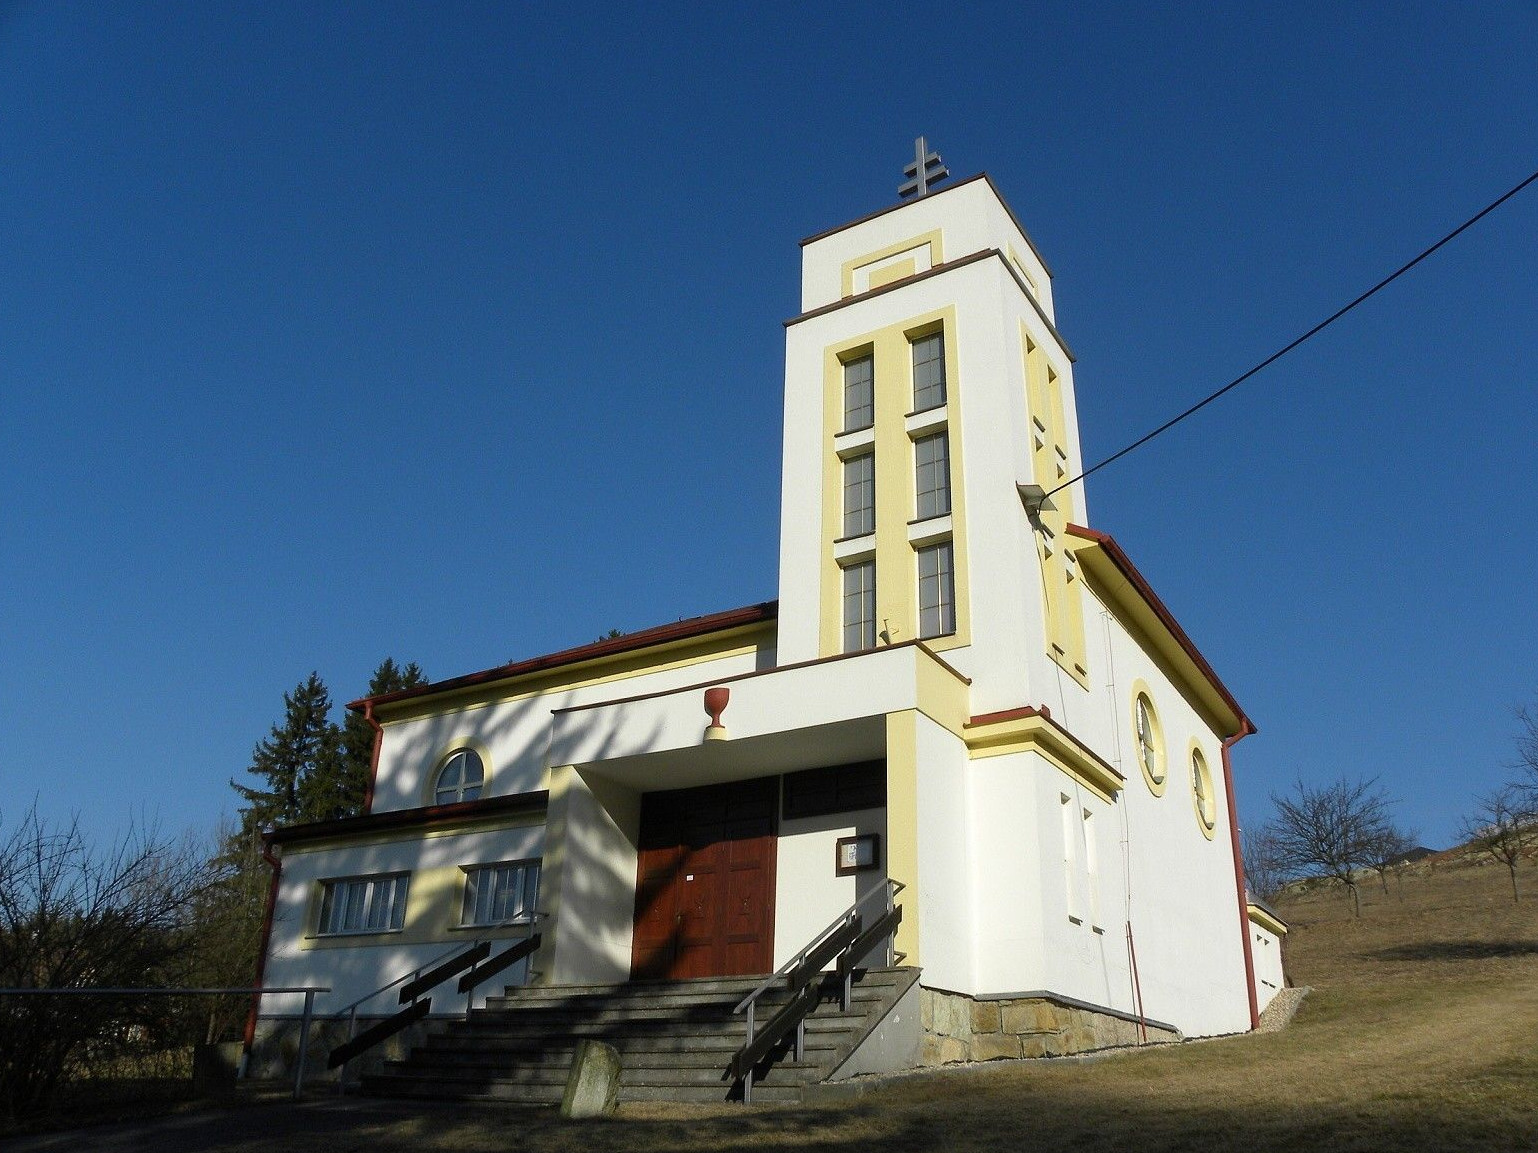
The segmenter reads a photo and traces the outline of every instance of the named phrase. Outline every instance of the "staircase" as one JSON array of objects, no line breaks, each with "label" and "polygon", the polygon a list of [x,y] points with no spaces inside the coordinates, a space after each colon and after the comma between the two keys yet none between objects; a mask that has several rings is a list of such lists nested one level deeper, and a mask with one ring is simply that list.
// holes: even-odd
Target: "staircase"
[{"label": "staircase", "polygon": [[[741,1098],[741,1086],[729,1081],[724,1070],[745,1039],[745,1020],[731,1011],[762,979],[745,977],[585,986],[513,987],[463,1020],[435,1022],[427,1039],[404,1060],[387,1062],[382,1070],[363,1076],[362,1091],[373,1095],[509,1101],[551,1105],[561,1100],[578,1038],[596,1038],[616,1047],[622,1062],[620,1100],[720,1101]],[[832,985],[807,1021],[802,1061],[794,1061],[787,1045],[770,1054],[755,1071],[754,1102],[799,1102],[804,1086],[827,1079],[918,980],[917,968],[860,969],[855,975],[849,1013],[839,1011],[837,991]],[[788,998],[776,990],[761,997],[757,1012],[763,1022]]]}]

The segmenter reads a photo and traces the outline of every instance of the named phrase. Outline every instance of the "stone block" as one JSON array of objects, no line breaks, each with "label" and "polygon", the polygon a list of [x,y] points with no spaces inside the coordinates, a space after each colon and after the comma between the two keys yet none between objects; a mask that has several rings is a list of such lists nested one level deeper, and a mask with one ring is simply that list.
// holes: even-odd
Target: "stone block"
[{"label": "stone block", "polygon": [[1000,1059],[1017,1059],[1022,1055],[1021,1038],[1012,1034],[1004,1033],[993,1033],[973,1036],[970,1046],[970,1056],[972,1061],[986,1061]]},{"label": "stone block", "polygon": [[617,1104],[621,1067],[620,1055],[615,1047],[600,1041],[586,1039],[578,1043],[560,1108],[560,1116],[573,1119],[606,1116],[613,1113]]},{"label": "stone block", "polygon": [[995,1002],[975,1001],[971,1005],[971,1031],[975,1034],[988,1034],[999,1033],[1001,1026],[1001,1015],[999,1003]]},{"label": "stone block", "polygon": [[1047,1041],[1050,1034],[1029,1034],[1018,1037],[1021,1048],[1021,1056],[1025,1058],[1041,1058],[1049,1055]]},{"label": "stone block", "polygon": [[1063,1035],[1066,1053],[1081,1053],[1091,1051],[1097,1047],[1095,1031],[1092,1027],[1080,1024],[1072,1027],[1065,1031]]},{"label": "stone block", "polygon": [[942,1064],[960,1063],[969,1060],[969,1047],[966,1042],[956,1038],[946,1037],[941,1039],[940,1056]]},{"label": "stone block", "polygon": [[927,1032],[933,1032],[935,1016],[934,1011],[937,994],[926,988],[920,987],[920,1004],[921,1028]]},{"label": "stone block", "polygon": [[964,1039],[971,1035],[971,998],[955,995],[937,995],[934,1005],[934,1020],[933,1031],[942,1035]]},{"label": "stone block", "polygon": [[1017,1034],[1037,1031],[1035,1003],[1027,1001],[1008,1001],[1001,1005],[1001,1028],[1004,1032]]},{"label": "stone block", "polygon": [[1034,1011],[1038,1030],[1056,1032],[1069,1027],[1070,1023],[1069,1019],[1070,1011],[1049,1001],[1042,1000],[1034,1003]]},{"label": "stone block", "polygon": [[943,1043],[944,1039],[930,1032],[925,1032],[921,1037],[917,1059],[918,1065],[922,1067],[936,1067],[944,1064],[943,1051]]}]

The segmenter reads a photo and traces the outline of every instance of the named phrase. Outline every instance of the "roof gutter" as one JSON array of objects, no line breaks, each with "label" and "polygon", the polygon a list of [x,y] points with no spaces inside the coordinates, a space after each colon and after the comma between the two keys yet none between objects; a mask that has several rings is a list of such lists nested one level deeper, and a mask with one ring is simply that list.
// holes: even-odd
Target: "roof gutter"
[{"label": "roof gutter", "polygon": [[373,739],[369,775],[362,807],[362,815],[371,814],[381,750],[383,727],[374,716],[374,699],[365,699],[362,703],[363,718],[373,731]]},{"label": "roof gutter", "polygon": [[1254,964],[1249,923],[1248,903],[1231,763],[1231,746],[1257,730],[1251,722],[1241,714],[1242,723],[1239,731],[1222,740],[1221,755],[1227,806],[1245,973],[1245,984],[1252,1032],[1259,1027],[1259,1008],[1255,989]]},{"label": "roof gutter", "polygon": [[[272,873],[261,932],[261,943],[253,986],[259,990],[263,984],[282,866],[281,860],[272,855],[272,832],[265,832],[263,838],[261,858],[271,868]],[[260,1002],[260,993],[253,993],[246,1021],[243,1038],[244,1057],[248,1062],[253,1043]]]}]

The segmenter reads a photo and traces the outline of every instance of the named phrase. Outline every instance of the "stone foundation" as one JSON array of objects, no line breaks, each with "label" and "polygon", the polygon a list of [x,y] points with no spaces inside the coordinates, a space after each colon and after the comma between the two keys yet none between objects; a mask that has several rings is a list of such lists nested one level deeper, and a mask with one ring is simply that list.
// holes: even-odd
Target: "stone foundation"
[{"label": "stone foundation", "polygon": [[[1143,1043],[1138,1022],[1104,1011],[1042,997],[982,1001],[959,993],[921,988],[921,1032],[918,1065],[929,1066],[1009,1058],[1031,1058],[1068,1055]],[[1148,1042],[1182,1040],[1180,1032],[1148,1022],[1146,1029]]]}]

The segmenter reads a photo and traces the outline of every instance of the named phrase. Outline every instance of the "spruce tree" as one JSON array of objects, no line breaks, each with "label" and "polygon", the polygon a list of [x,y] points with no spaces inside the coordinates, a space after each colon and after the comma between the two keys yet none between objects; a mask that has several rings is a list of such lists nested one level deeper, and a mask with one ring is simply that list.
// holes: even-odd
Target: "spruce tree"
[{"label": "spruce tree", "polygon": [[[349,712],[341,729],[337,779],[334,797],[338,807],[337,817],[361,814],[372,770],[372,758],[375,733],[361,713]],[[374,672],[365,695],[373,697],[425,684],[428,679],[415,662],[400,666],[387,657]]]},{"label": "spruce tree", "polygon": [[283,722],[272,727],[269,736],[256,745],[248,772],[262,779],[263,787],[249,787],[232,780],[232,785],[245,803],[242,813],[242,831],[248,834],[276,826],[322,819],[333,807],[330,802],[339,774],[339,731],[330,719],[331,703],[328,690],[314,671],[291,692],[284,695],[285,713]]}]

